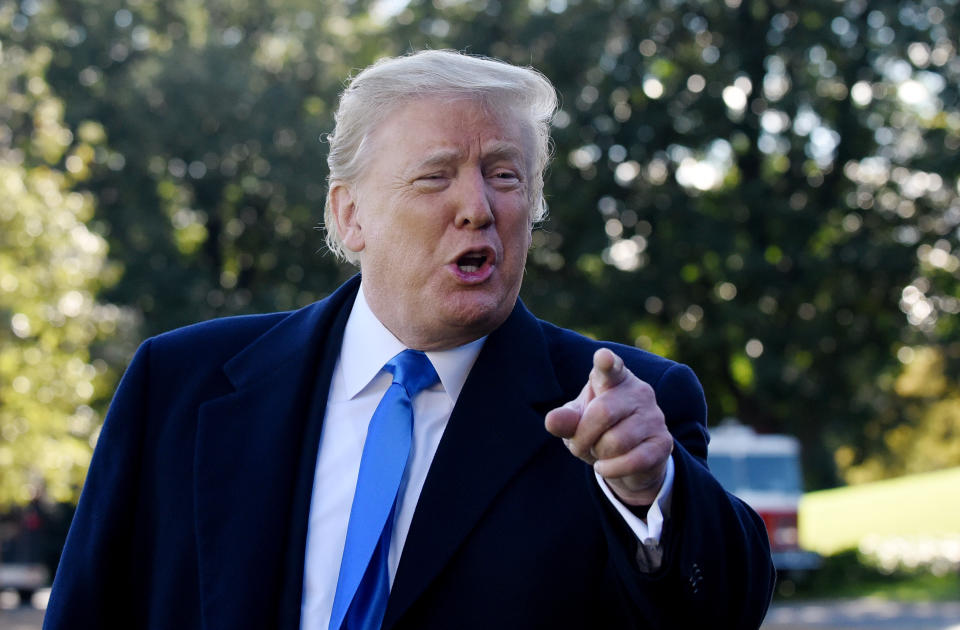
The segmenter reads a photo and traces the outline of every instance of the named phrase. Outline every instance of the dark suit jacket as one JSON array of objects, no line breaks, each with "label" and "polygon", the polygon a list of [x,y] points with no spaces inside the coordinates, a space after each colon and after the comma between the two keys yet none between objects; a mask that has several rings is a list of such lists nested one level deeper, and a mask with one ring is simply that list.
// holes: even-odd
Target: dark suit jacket
[{"label": "dark suit jacket", "polygon": [[[761,519],[717,484],[705,467],[707,439],[703,393],[690,368],[633,348],[599,343],[534,318],[519,302],[508,320],[487,339],[458,400],[427,477],[404,548],[383,628],[437,629],[622,628],[757,628],[768,605],[774,576]],[[124,376],[104,424],[56,578],[44,628],[51,630],[91,628],[236,630],[298,627],[307,516],[325,400],[345,321],[359,282],[356,277],[327,299],[295,312],[214,320],[168,333],[144,342]],[[600,492],[591,470],[544,430],[544,412],[577,396],[590,370],[593,352],[602,345],[615,349],[638,377],[652,384],[675,441],[676,476],[671,520],[666,523],[664,565],[653,574],[641,573],[636,564],[637,541]]]}]

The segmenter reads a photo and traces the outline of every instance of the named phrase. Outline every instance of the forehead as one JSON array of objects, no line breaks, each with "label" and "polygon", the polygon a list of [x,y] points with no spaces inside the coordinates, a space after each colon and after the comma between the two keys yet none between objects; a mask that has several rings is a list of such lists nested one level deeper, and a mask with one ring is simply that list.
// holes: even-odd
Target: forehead
[{"label": "forehead", "polygon": [[463,159],[473,156],[513,157],[518,160],[528,161],[531,153],[527,131],[518,116],[506,108],[493,108],[478,100],[469,99],[421,98],[402,104],[386,117],[372,133],[373,149],[377,162],[388,154],[409,163],[436,158]]}]

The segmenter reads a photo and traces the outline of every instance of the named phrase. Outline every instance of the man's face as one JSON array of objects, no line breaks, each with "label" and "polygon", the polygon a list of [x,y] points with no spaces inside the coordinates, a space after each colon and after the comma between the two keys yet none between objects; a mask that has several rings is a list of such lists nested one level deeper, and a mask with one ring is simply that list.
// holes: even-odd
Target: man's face
[{"label": "man's face", "polygon": [[513,116],[490,114],[478,101],[423,98],[404,105],[379,126],[371,137],[371,157],[360,181],[353,185],[335,184],[330,194],[341,237],[347,247],[359,255],[366,297],[375,315],[405,344],[416,349],[443,349],[466,343],[492,331],[508,317],[517,299],[531,236],[531,209],[528,132]]}]

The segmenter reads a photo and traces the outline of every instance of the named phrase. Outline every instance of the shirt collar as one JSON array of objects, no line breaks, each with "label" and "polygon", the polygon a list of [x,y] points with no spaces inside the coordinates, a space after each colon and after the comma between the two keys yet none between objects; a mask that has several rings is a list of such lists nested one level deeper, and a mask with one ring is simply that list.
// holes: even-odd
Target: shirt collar
[{"label": "shirt collar", "polygon": [[[406,348],[376,317],[366,301],[362,283],[346,324],[339,358],[347,397],[352,398],[361,392],[380,372],[387,361]],[[449,350],[426,352],[439,377],[441,386],[455,404],[469,373],[486,339],[485,336],[466,344]]]}]

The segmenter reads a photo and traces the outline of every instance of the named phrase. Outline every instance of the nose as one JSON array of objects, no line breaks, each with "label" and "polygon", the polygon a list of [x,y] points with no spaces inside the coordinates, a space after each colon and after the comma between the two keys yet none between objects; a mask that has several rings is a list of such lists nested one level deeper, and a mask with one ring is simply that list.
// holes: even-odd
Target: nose
[{"label": "nose", "polygon": [[472,170],[460,178],[457,194],[457,210],[455,222],[458,228],[483,229],[494,222],[491,194],[482,172]]}]

